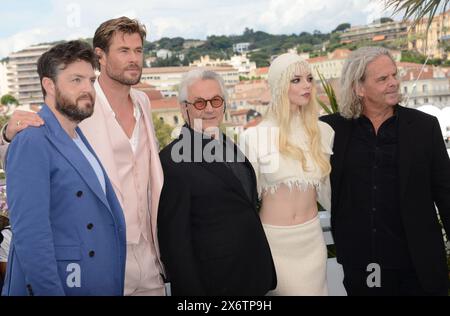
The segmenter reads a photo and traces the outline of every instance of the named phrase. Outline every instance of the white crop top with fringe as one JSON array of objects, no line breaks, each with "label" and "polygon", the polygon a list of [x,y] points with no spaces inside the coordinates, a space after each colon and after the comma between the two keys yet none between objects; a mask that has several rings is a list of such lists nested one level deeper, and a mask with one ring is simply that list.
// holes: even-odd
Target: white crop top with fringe
[{"label": "white crop top with fringe", "polygon": [[[291,124],[291,132],[289,136],[289,142],[301,148],[304,154],[306,163],[306,169],[304,171],[299,161],[289,157],[279,152],[278,143],[279,131],[277,125],[274,121],[266,119],[261,122],[258,126],[249,128],[241,135],[240,146],[251,163],[256,173],[258,192],[260,198],[263,193],[275,193],[281,184],[284,184],[290,188],[297,187],[304,191],[312,187],[316,189],[318,202],[327,210],[330,210],[331,204],[331,191],[329,175],[323,176],[318,167],[312,159],[304,127],[301,123],[300,118],[296,117]],[[321,137],[321,148],[328,158],[333,154],[332,150],[334,138],[334,130],[326,123],[319,121],[318,123]]]}]

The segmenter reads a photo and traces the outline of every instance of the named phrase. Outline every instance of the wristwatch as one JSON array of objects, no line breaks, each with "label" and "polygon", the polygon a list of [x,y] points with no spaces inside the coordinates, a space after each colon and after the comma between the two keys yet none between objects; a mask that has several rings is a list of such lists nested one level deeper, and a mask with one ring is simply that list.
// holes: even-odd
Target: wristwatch
[{"label": "wristwatch", "polygon": [[3,127],[2,130],[2,143],[7,143],[7,144],[11,143],[11,140],[8,139],[6,135],[6,131],[8,124],[7,122]]}]

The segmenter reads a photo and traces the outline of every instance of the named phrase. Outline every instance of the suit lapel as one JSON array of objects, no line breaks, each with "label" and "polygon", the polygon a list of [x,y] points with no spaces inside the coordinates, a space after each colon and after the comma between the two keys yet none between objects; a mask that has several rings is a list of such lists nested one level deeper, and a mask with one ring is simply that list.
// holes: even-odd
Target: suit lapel
[{"label": "suit lapel", "polygon": [[413,155],[413,150],[414,142],[413,131],[411,127],[412,125],[412,120],[403,109],[400,105],[398,108],[399,122],[398,132],[399,136],[398,149],[399,152],[398,159],[400,183],[400,200],[401,202],[406,191],[410,170],[410,166],[411,158]]},{"label": "suit lapel", "polygon": [[[115,122],[115,118],[106,96],[105,96],[101,87],[97,80],[95,84],[96,98],[93,115],[79,124],[79,126],[88,140],[90,144],[94,149],[107,173],[109,178],[115,188],[116,193],[122,194],[122,190],[114,158],[113,147],[111,144],[111,126],[114,126]],[[118,196],[121,202],[123,202],[122,196]]]},{"label": "suit lapel", "polygon": [[[66,160],[70,164],[71,164],[88,186],[105,206],[110,210],[110,208],[105,195],[103,191],[96,175],[90,164],[75,143],[63,129],[51,111],[47,106],[44,106],[42,110],[42,117],[46,123],[45,125],[47,133],[47,137],[49,140]],[[78,133],[82,132],[77,128]],[[107,177],[106,173],[104,177]],[[92,151],[92,150],[88,147]]]},{"label": "suit lapel", "polygon": [[258,199],[258,195],[256,187],[257,187],[257,181],[255,172],[252,165],[246,156],[245,161],[245,163],[246,167],[250,170],[251,176],[252,185],[254,188],[254,190],[252,190],[253,194],[251,203],[256,203]]},{"label": "suit lapel", "polygon": [[[332,170],[330,178],[333,188],[341,188],[342,179],[342,175],[346,158],[346,154],[349,141],[352,133],[353,127],[353,120],[342,119],[337,122],[339,125],[336,126],[335,136],[333,150],[333,154],[331,157]],[[339,193],[335,192],[332,196],[334,201],[333,205],[338,205],[338,199]]]},{"label": "suit lapel", "polygon": [[150,195],[149,195],[151,203],[150,212],[151,229],[157,255],[161,268],[164,272],[164,267],[160,260],[157,226],[157,220],[159,204],[159,200],[161,193],[164,180],[162,168],[159,156],[159,150],[157,144],[157,139],[154,130],[150,108],[146,106],[146,102],[143,101],[135,94],[133,88],[130,91],[130,96],[132,97],[133,103],[140,107],[148,139],[148,143],[150,148],[150,164],[149,168],[150,172],[149,176],[150,180]]},{"label": "suit lapel", "polygon": [[[223,135],[223,140],[226,144],[226,148],[233,148],[233,159],[237,159],[237,163],[243,163],[245,168],[250,172],[251,178],[251,182],[249,185],[253,186],[254,190],[251,190],[251,196],[248,196],[244,187],[245,183],[242,183],[241,179],[237,178],[234,171],[229,174],[239,183],[239,187],[235,187],[238,189],[239,193],[243,193],[243,197],[244,195],[253,205],[256,200],[253,195],[256,191],[256,177],[253,168],[251,164],[246,157],[235,143],[230,138]],[[239,158],[244,158],[244,162],[243,160]],[[228,168],[229,170],[228,166],[224,166]],[[227,153],[226,156],[227,158]]]}]

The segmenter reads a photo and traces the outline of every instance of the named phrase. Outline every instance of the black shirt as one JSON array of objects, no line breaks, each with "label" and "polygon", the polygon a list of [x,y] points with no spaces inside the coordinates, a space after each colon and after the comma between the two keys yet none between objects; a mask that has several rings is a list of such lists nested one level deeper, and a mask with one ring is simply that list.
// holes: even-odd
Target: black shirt
[{"label": "black shirt", "polygon": [[354,236],[349,245],[355,253],[355,267],[365,267],[371,263],[378,263],[383,269],[402,268],[410,268],[411,264],[399,207],[399,195],[400,187],[399,183],[398,138],[398,115],[396,114],[387,120],[380,126],[377,135],[371,122],[367,117],[363,116],[353,121],[353,131],[349,143],[343,175],[343,197],[341,201],[346,230]]}]

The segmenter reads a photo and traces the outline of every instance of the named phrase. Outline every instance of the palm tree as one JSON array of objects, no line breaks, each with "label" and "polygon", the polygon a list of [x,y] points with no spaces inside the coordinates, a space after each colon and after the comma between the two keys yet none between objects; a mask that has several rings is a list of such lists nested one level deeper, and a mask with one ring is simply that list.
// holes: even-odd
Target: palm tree
[{"label": "palm tree", "polygon": [[339,112],[339,107],[337,101],[336,95],[333,87],[332,86],[324,77],[319,71],[317,71],[322,87],[324,90],[328,98],[330,105],[330,106],[327,105],[318,98],[317,97],[317,101],[322,108],[324,109],[327,114],[330,114]]},{"label": "palm tree", "polygon": [[433,18],[440,8],[444,13],[450,0],[383,0],[385,3],[385,9],[393,9],[393,15],[404,11],[403,20],[412,19],[412,28],[424,17],[428,17],[428,27],[430,26]]}]

